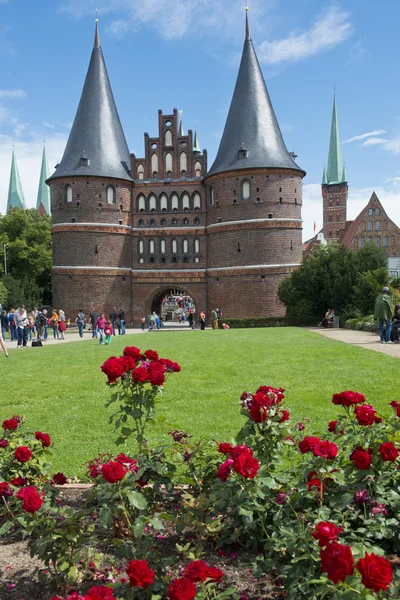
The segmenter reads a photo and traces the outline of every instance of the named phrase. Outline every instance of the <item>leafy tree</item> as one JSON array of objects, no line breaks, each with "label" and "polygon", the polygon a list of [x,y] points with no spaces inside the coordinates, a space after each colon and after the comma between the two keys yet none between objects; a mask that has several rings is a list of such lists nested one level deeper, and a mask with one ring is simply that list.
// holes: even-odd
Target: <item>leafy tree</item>
[{"label": "leafy tree", "polygon": [[0,280],[0,303],[3,307],[6,304],[8,295],[8,291],[6,287],[3,282],[3,281]]}]

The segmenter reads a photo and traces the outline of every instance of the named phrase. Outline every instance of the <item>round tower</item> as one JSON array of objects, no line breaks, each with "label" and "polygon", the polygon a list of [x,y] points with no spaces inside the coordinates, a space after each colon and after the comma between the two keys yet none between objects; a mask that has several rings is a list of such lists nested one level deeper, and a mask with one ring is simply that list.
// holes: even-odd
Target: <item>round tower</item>
[{"label": "round tower", "polygon": [[283,316],[286,308],[278,299],[277,292],[280,281],[300,265],[302,260],[302,179],[306,174],[296,163],[293,155],[286,149],[251,39],[246,10],[246,37],[237,80],[231,104],[217,156],[206,177],[208,257],[207,265],[208,287],[208,309],[221,308],[227,317]]},{"label": "round tower", "polygon": [[52,176],[47,180],[51,196],[53,260],[53,305],[58,309],[63,309],[71,318],[80,309],[87,311],[92,306],[108,314],[113,307],[126,310],[128,320],[131,314],[131,201],[132,179],[130,173],[130,155],[113,96],[100,43],[98,27],[96,19],[95,41],[87,74],[78,108],[63,157]]}]

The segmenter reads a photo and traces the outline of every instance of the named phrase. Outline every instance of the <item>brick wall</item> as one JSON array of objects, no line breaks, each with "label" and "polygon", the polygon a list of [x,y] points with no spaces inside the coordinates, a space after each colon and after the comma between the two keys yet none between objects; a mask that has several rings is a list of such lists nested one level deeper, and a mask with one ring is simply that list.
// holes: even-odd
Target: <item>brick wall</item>
[{"label": "brick wall", "polygon": [[348,183],[343,183],[339,184],[322,184],[323,210],[323,230],[324,236],[327,241],[335,241],[339,242],[345,228],[347,216],[347,209],[348,187]]}]

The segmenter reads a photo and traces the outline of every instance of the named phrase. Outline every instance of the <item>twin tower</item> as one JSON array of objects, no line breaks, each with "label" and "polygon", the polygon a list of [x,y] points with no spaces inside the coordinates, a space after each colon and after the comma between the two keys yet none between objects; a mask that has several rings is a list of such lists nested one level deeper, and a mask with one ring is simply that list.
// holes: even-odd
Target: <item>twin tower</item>
[{"label": "twin tower", "polygon": [[189,294],[195,302],[197,313],[220,307],[225,317],[236,318],[284,315],[284,308],[277,296],[278,283],[300,265],[302,258],[302,179],[305,173],[286,149],[250,36],[246,11],[246,36],[236,85],[217,156],[211,168],[207,170],[207,152],[201,150],[196,132],[184,132],[176,109],[169,115],[158,112],[158,136],[150,137],[146,132],[144,157],[138,158],[129,151],[114,100],[100,44],[97,22],[93,50],[79,105],[64,154],[54,173],[47,181],[51,191],[53,258],[53,305],[71,316],[80,309],[86,310],[93,306],[107,313],[114,307],[126,310],[128,320],[138,324],[140,318],[153,310],[159,311],[162,299],[172,291]]}]

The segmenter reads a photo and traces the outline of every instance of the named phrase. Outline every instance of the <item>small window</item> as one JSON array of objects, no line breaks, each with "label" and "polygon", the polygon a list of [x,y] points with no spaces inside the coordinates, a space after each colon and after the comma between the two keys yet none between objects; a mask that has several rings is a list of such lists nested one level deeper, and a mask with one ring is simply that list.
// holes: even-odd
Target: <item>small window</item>
[{"label": "small window", "polygon": [[383,241],[383,245],[384,247],[388,247],[388,236],[384,236]]},{"label": "small window", "polygon": [[184,226],[185,225],[188,225],[189,223],[189,222],[188,218],[184,218],[182,222]]},{"label": "small window", "polygon": [[154,194],[151,194],[149,198],[149,208],[150,212],[155,212],[156,210],[156,198]]},{"label": "small window", "polygon": [[151,227],[155,227],[156,225],[156,223],[155,219],[150,219],[149,224]]},{"label": "small window", "polygon": [[155,247],[154,240],[150,240],[149,243],[149,252],[150,254],[154,254],[155,251]]},{"label": "small window", "polygon": [[194,225],[198,225],[200,224],[200,220],[197,216],[194,220]]},{"label": "small window", "polygon": [[336,202],[336,206],[340,206],[340,199],[337,199]]},{"label": "small window", "polygon": [[200,243],[199,239],[195,239],[194,242],[194,251],[196,254],[200,252]]},{"label": "small window", "polygon": [[189,259],[186,255],[183,259],[183,263],[188,263],[189,261]]},{"label": "small window", "polygon": [[339,222],[340,220],[340,213],[336,213],[336,221]]},{"label": "small window", "polygon": [[172,241],[172,253],[175,254],[176,254],[178,249],[177,240],[175,239],[173,240]]},{"label": "small window", "polygon": [[70,222],[73,223],[77,222],[75,221],[77,220],[73,217],[74,218],[71,218]]},{"label": "small window", "polygon": [[359,242],[360,248],[364,247],[365,243],[365,237],[363,236],[361,236]]},{"label": "small window", "polygon": [[200,258],[199,257],[195,257],[194,261],[195,263],[199,263],[200,262]]},{"label": "small window", "polygon": [[116,200],[115,195],[115,190],[113,186],[107,186],[106,193],[107,203],[110,204],[115,204]]},{"label": "small window", "polygon": [[144,262],[144,258],[140,258],[139,261],[140,264],[143,264]]},{"label": "small window", "polygon": [[161,254],[165,254],[166,250],[166,243],[164,239],[163,238],[160,242],[160,250]]},{"label": "small window", "polygon": [[332,206],[332,200],[333,199],[329,198],[329,206]]},{"label": "small window", "polygon": [[333,237],[333,232],[331,228],[329,231],[329,237]]},{"label": "small window", "polygon": [[172,224],[173,225],[177,225],[178,222],[176,218],[173,218],[171,222]]},{"label": "small window", "polygon": [[175,256],[173,257],[171,262],[173,263],[177,263],[177,259]]},{"label": "small window", "polygon": [[140,195],[138,199],[138,206],[139,212],[144,212],[145,210],[145,197],[142,195]]},{"label": "small window", "polygon": [[71,186],[67,184],[65,187],[65,190],[66,200],[68,203],[72,203],[73,198],[72,197],[72,188]]},{"label": "small window", "polygon": [[215,201],[214,196],[214,186],[210,186],[210,204],[213,205],[214,205]]},{"label": "small window", "polygon": [[381,245],[381,238],[380,236],[376,236],[375,239],[375,245],[378,247],[382,246]]},{"label": "small window", "polygon": [[188,241],[189,240],[185,239],[184,238],[182,246],[183,254],[187,254],[188,252]]},{"label": "small window", "polygon": [[339,237],[340,235],[340,230],[338,229],[336,229],[336,237]]},{"label": "small window", "polygon": [[172,155],[171,153],[167,153],[165,157],[165,168],[167,172],[172,172]]},{"label": "small window", "polygon": [[158,172],[154,171],[156,172],[153,172],[153,179],[158,179]]},{"label": "small window", "polygon": [[376,208],[375,211],[375,215],[378,216],[380,215],[380,208]]},{"label": "small window", "polygon": [[376,231],[380,231],[381,229],[381,221],[379,220],[378,219],[375,223],[375,227]]},{"label": "small window", "polygon": [[[367,231],[372,231],[373,229],[373,223],[370,219],[367,224]],[[372,210],[371,208],[370,210]]]},{"label": "small window", "polygon": [[172,210],[174,211],[178,211],[179,204],[179,200],[177,194],[173,194],[171,201]]},{"label": "small window", "polygon": [[195,210],[200,210],[201,206],[201,199],[200,194],[196,192],[193,197],[193,206]]},{"label": "small window", "polygon": [[372,245],[372,237],[368,237],[368,244],[371,245]]},{"label": "small window", "polygon": [[201,177],[201,168],[202,170],[201,163],[198,161],[197,161],[194,166],[195,172],[195,176],[197,177]]},{"label": "small window", "polygon": [[185,193],[182,198],[182,209],[185,211],[189,210],[190,206],[189,195],[186,193]]},{"label": "small window", "polygon": [[368,210],[368,215],[371,216],[373,215],[373,210],[374,209],[370,208]]},{"label": "small window", "polygon": [[333,218],[332,213],[330,213],[328,217],[328,221],[331,222],[332,222]]},{"label": "small window", "polygon": [[150,263],[154,263],[155,262],[155,258],[153,257],[154,256],[150,257]]},{"label": "small window", "polygon": [[160,200],[160,207],[161,211],[167,211],[168,205],[168,200],[166,195],[164,194],[162,194]]},{"label": "small window", "polygon": [[159,169],[158,168],[158,155],[154,153],[151,158],[151,169],[153,173],[153,177],[155,172],[156,173],[157,173]]},{"label": "small window", "polygon": [[184,171],[186,176],[187,166],[187,156],[185,152],[181,152],[180,157],[180,169],[182,176]]},{"label": "small window", "polygon": [[172,134],[170,130],[167,130],[165,133],[165,146],[172,146]]},{"label": "small window", "polygon": [[165,226],[166,224],[166,220],[164,217],[162,220],[161,218],[160,224],[161,226]]},{"label": "small window", "polygon": [[144,168],[142,164],[139,164],[137,168],[137,171],[138,179],[142,180],[143,178],[144,180]]},{"label": "small window", "polygon": [[165,256],[162,256],[161,259],[161,263],[165,263],[166,261],[166,260]]},{"label": "small window", "polygon": [[144,254],[144,242],[145,241],[141,240],[139,242],[139,254]]},{"label": "small window", "polygon": [[243,180],[241,186],[241,195],[243,200],[248,200],[250,197],[250,182],[246,179],[247,180]]},{"label": "small window", "polygon": [[144,225],[144,221],[143,219],[139,219],[138,224],[139,227],[143,227]]}]

